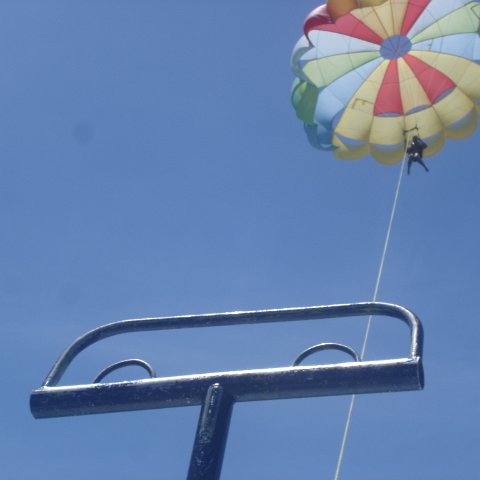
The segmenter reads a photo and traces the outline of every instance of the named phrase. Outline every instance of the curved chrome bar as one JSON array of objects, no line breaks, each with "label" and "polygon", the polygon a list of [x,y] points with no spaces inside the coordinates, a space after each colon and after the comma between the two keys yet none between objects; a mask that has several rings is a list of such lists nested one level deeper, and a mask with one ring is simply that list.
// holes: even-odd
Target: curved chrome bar
[{"label": "curved chrome bar", "polygon": [[139,366],[146,370],[149,374],[150,378],[156,378],[156,373],[153,367],[147,362],[143,360],[139,359],[128,359],[122,361],[116,362],[107,367],[100,372],[95,378],[92,383],[95,384],[99,383],[109,374],[114,371],[127,366]]},{"label": "curved chrome bar", "polygon": [[418,358],[422,356],[423,340],[423,330],[420,322],[414,313],[403,307],[392,304],[376,302],[362,303],[269,310],[250,311],[213,314],[194,315],[171,317],[126,320],[110,323],[91,330],[73,342],[61,355],[56,362],[43,383],[41,387],[50,387],[58,384],[69,365],[78,354],[91,345],[101,340],[118,334],[159,330],[221,326],[309,320],[344,317],[380,315],[398,318],[409,326],[411,334],[410,358]]},{"label": "curved chrome bar", "polygon": [[334,343],[322,343],[311,347],[302,352],[294,361],[292,366],[296,366],[300,365],[303,360],[309,356],[317,352],[327,350],[336,350],[345,352],[349,355],[357,362],[361,361],[360,355],[356,351],[350,347],[342,344]]}]

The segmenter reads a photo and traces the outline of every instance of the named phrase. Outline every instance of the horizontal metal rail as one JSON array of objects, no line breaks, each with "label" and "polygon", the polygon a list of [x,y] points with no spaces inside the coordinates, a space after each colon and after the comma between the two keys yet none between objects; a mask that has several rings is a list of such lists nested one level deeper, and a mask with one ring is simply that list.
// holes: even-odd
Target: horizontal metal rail
[{"label": "horizontal metal rail", "polygon": [[33,415],[37,418],[43,418],[101,413],[201,405],[209,388],[212,384],[220,384],[232,397],[237,402],[372,393],[418,390],[423,388],[423,372],[420,358],[406,359],[363,362],[352,362],[330,365],[277,368],[201,374],[121,382],[60,387],[43,387],[32,392],[31,407]]}]

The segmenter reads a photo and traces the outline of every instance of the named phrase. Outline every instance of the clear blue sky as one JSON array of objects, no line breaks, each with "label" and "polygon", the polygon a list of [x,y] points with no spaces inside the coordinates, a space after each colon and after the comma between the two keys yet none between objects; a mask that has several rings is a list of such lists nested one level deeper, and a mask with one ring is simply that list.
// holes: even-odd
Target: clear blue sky
[{"label": "clear blue sky", "polygon": [[[101,324],[119,319],[366,301],[371,299],[399,167],[385,167],[368,158],[353,162],[340,161],[310,147],[290,104],[290,51],[301,34],[303,18],[318,2],[311,0],[207,0],[115,0],[4,0],[0,5],[0,154],[2,374],[1,427],[2,477],[15,480],[104,478],[181,480],[185,477],[199,409],[191,408],[34,421],[28,407],[30,390],[40,385],[57,356],[75,337]],[[362,396],[356,405],[342,479],[379,480],[476,478],[478,470],[479,418],[479,258],[478,191],[480,137],[478,133],[462,143],[450,142],[440,154],[429,160],[430,174],[418,167],[404,180],[379,299],[412,308],[424,322],[426,387],[424,392]],[[106,365],[125,358],[140,357],[152,363],[160,375],[288,365],[303,348],[322,341],[340,341],[359,348],[365,321],[358,319],[275,326],[159,333],[108,340],[84,353],[73,365],[65,383],[87,383]],[[224,465],[223,480],[332,479],[349,399],[341,397],[236,405]],[[404,356],[408,348],[407,329],[393,321],[374,322],[368,358]]]}]

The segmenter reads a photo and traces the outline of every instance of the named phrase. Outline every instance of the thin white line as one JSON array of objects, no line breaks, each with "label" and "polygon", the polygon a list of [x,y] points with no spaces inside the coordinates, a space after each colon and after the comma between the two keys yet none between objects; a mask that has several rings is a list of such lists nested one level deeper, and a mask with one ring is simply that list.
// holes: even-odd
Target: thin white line
[{"label": "thin white line", "polygon": [[[397,206],[401,183],[403,176],[406,155],[406,150],[401,164],[400,171],[392,208],[389,223],[385,240],[380,264],[375,285],[373,297],[373,301],[376,302],[383,271],[384,265],[390,239],[392,228]],[[350,403],[340,449],[334,480],[338,480],[343,461],[346,444],[350,428],[356,397],[352,395]],[[372,323],[372,316],[369,316],[366,329],[360,356],[361,360],[363,360],[366,350],[367,345]],[[406,144],[408,147],[408,142]]]}]

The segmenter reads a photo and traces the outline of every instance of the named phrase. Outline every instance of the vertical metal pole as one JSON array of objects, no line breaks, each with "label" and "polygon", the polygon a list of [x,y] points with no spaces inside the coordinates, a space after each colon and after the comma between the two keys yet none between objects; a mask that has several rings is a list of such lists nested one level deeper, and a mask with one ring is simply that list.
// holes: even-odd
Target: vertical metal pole
[{"label": "vertical metal pole", "polygon": [[190,463],[187,480],[219,480],[220,476],[233,406],[233,398],[224,389],[220,384],[216,383],[209,387],[202,406]]}]

